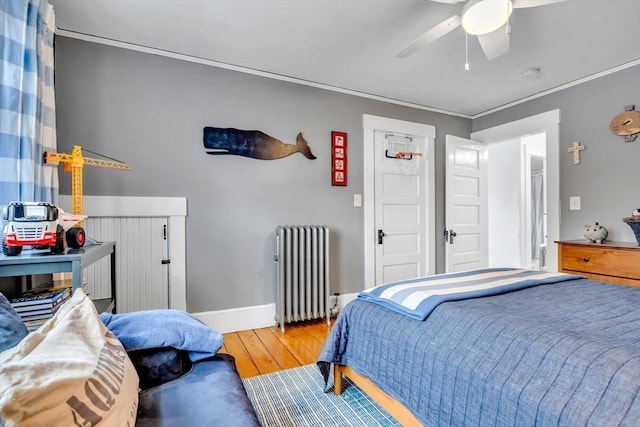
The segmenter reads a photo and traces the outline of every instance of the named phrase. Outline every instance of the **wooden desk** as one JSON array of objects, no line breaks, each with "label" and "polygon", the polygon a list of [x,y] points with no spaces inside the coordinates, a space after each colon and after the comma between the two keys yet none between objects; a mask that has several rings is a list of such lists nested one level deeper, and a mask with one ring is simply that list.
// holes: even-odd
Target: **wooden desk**
[{"label": "wooden desk", "polygon": [[587,241],[575,240],[573,241],[557,241],[558,247],[558,268],[562,272],[582,275],[594,280],[640,287],[640,246],[634,243],[614,242],[606,242],[602,244],[591,243]]},{"label": "wooden desk", "polygon": [[72,289],[82,288],[82,272],[84,268],[105,257],[110,255],[111,275],[111,299],[94,300],[98,312],[115,311],[116,283],[115,242],[110,242],[101,242],[85,246],[78,249],[67,249],[64,254],[51,254],[49,250],[24,250],[19,256],[6,256],[0,252],[0,277],[22,276],[36,274],[45,274],[67,272],[72,272]]}]

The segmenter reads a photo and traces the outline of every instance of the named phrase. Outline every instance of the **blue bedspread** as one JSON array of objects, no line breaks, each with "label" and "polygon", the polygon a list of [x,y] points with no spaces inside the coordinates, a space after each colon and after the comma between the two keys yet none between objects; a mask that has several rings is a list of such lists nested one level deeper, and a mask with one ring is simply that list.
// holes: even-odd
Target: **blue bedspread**
[{"label": "blue bedspread", "polygon": [[492,268],[416,278],[389,283],[372,288],[359,293],[358,298],[378,304],[416,319],[423,320],[442,302],[490,296],[522,289],[529,287],[556,283],[564,281],[580,279],[581,276],[530,270],[507,268]]},{"label": "blue bedspread", "polygon": [[422,322],[369,302],[356,299],[343,309],[325,344],[318,361],[321,371],[327,375],[331,363],[346,364],[364,375],[408,408],[425,426],[596,426],[639,425],[640,414],[640,289],[579,279],[546,286],[539,286],[495,296],[442,303]]}]

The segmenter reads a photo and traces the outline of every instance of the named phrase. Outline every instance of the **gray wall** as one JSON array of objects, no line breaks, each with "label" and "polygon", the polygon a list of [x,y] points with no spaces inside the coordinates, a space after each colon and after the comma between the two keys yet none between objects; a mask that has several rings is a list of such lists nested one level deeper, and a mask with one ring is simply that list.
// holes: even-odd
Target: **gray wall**
[{"label": "gray wall", "polygon": [[[609,240],[635,243],[634,234],[621,218],[630,216],[635,208],[640,208],[640,139],[631,143],[625,143],[622,137],[614,135],[608,128],[613,116],[623,111],[625,105],[635,104],[640,111],[640,66],[636,66],[513,107],[493,114],[473,120],[473,131],[477,131],[554,109],[560,109],[560,184],[561,210],[560,239],[582,239],[585,225],[598,222],[609,230]],[[573,154],[566,151],[575,140],[587,147],[581,153],[579,165],[573,165]],[[581,211],[569,211],[569,196],[581,196]]]},{"label": "gray wall", "polygon": [[[187,239],[187,311],[196,312],[273,303],[275,299],[274,230],[278,224],[326,224],[333,229],[332,292],[357,293],[364,285],[363,244],[363,209],[353,207],[353,194],[363,192],[362,114],[369,114],[434,125],[437,129],[436,150],[436,230],[444,229],[444,134],[469,137],[471,129],[470,120],[181,61],[62,37],[56,37],[56,97],[59,152],[67,152],[75,145],[128,162],[134,170],[129,172],[85,167],[84,193],[88,195],[143,196],[180,196],[188,198]],[[318,159],[309,160],[298,154],[279,160],[265,161],[232,156],[206,155],[202,143],[203,126],[231,127],[260,130],[287,143],[294,143],[296,134],[301,131]],[[330,134],[332,130],[348,132],[349,182],[348,187],[331,187],[330,182]],[[444,241],[439,236],[437,244],[437,266],[440,273],[444,268]],[[61,194],[70,194],[69,176],[61,172]]]}]

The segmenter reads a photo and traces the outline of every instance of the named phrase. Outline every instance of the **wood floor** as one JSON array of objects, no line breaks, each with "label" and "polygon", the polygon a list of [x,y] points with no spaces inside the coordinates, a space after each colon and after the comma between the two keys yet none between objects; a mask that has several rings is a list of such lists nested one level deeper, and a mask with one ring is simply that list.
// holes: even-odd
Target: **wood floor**
[{"label": "wood floor", "polygon": [[236,365],[241,377],[245,378],[314,363],[316,362],[330,329],[325,320],[294,323],[286,325],[284,335],[277,327],[271,327],[224,334],[224,344],[221,352],[233,355],[236,360]]}]

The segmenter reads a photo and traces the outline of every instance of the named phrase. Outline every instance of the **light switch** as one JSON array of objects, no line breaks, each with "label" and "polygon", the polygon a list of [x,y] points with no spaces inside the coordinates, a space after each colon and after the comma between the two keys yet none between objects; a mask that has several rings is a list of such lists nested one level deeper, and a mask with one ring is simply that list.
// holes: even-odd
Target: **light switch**
[{"label": "light switch", "polygon": [[581,210],[581,197],[579,196],[571,196],[569,199],[569,209],[572,210]]},{"label": "light switch", "polygon": [[360,194],[354,194],[353,201],[354,208],[355,207],[361,207],[362,205],[362,195]]}]

